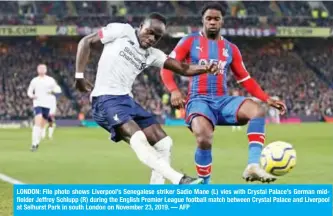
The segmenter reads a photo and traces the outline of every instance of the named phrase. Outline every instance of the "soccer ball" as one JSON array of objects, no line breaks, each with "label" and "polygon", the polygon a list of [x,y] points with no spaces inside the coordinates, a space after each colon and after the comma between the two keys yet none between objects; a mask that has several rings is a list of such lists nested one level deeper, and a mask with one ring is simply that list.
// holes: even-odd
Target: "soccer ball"
[{"label": "soccer ball", "polygon": [[278,176],[282,176],[288,173],[295,167],[296,163],[296,152],[292,145],[289,143],[281,141],[276,141],[267,145],[263,150],[261,154],[260,163],[263,169],[267,172],[273,175]]}]

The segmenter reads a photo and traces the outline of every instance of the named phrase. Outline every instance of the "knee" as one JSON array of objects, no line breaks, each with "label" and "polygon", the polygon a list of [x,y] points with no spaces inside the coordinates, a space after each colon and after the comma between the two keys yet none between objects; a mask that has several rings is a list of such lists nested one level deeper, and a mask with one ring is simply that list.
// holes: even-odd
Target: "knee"
[{"label": "knee", "polygon": [[213,137],[213,132],[207,131],[197,134],[196,139],[199,149],[200,148],[204,150],[211,149]]},{"label": "knee", "polygon": [[265,117],[265,109],[258,103],[251,100],[249,100],[241,107],[238,118],[243,121],[248,121],[255,118],[260,118]]},{"label": "knee", "polygon": [[36,116],[34,121],[35,125],[40,126],[41,126],[43,121],[43,117],[40,115],[38,115]]},{"label": "knee", "polygon": [[158,152],[170,152],[173,145],[173,141],[171,137],[167,136],[166,136],[155,144],[154,147]]}]

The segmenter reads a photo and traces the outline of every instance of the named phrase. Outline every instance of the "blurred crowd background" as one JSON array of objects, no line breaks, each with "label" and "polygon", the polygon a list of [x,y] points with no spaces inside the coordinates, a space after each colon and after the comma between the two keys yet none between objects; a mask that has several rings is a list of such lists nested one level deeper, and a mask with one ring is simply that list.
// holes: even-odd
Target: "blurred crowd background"
[{"label": "blurred crowd background", "polygon": [[[225,37],[234,43],[241,49],[246,67],[251,74],[267,92],[284,100],[288,107],[288,117],[297,116],[315,116],[319,119],[324,115],[333,116],[333,57],[333,40],[329,38],[320,38],[230,37]],[[79,36],[35,37],[8,37],[2,36],[0,40],[0,120],[27,119],[32,117],[32,102],[27,96],[26,91],[30,81],[36,74],[36,65],[42,62],[47,64],[49,68],[49,74],[55,78],[63,89],[63,93],[58,96],[58,119],[82,119],[91,117],[89,95],[80,93],[74,89],[75,57]],[[184,2],[174,1],[112,2],[93,2],[55,1],[49,2],[18,1],[14,2],[1,2],[0,7],[0,25],[71,25],[97,27],[113,22],[127,22],[137,26],[146,14],[153,11],[160,12],[167,16],[169,25],[200,26],[200,10],[205,1],[190,1]],[[275,1],[255,2],[229,1],[220,3],[228,10],[225,19],[225,27],[249,27],[268,28],[276,25],[285,26],[299,26],[320,27],[333,26],[333,2],[289,2]],[[168,117],[179,118],[179,113],[170,106],[170,96],[162,84],[158,68],[149,68],[137,78],[133,87],[133,93],[136,100],[145,108],[152,112],[161,119]],[[89,80],[94,81],[98,61],[102,47],[98,46],[93,49],[86,73]],[[165,36],[157,46],[167,53],[171,51],[180,38]],[[241,86],[237,85],[231,71],[229,71],[228,84],[230,92],[248,96]],[[184,77],[175,76],[178,83],[186,95],[188,79]]]}]

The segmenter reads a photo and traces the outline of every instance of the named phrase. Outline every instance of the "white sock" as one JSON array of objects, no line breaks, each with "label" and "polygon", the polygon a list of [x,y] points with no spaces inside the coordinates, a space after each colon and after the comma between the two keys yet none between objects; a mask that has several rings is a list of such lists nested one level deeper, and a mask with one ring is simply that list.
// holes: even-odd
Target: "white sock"
[{"label": "white sock", "polygon": [[53,137],[54,129],[55,131],[55,127],[53,124],[53,126],[48,128],[48,137],[51,138]]},{"label": "white sock", "polygon": [[33,146],[37,146],[40,142],[43,129],[41,127],[37,126],[33,126],[32,137],[32,144]]},{"label": "white sock", "polygon": [[[160,154],[161,158],[165,160],[169,165],[171,161],[171,148],[173,144],[171,137],[168,136],[162,139],[153,146],[158,153]],[[165,178],[160,173],[155,171],[156,170],[152,170],[150,182],[150,184],[164,184],[165,182]]]},{"label": "white sock", "polygon": [[46,136],[46,127],[44,127],[42,131],[41,139],[42,138],[43,140]]},{"label": "white sock", "polygon": [[139,160],[143,163],[148,166],[152,169],[158,172],[167,179],[171,181],[174,184],[179,184],[180,181],[184,175],[175,171],[175,170],[171,168],[169,164],[161,157],[153,147],[149,144],[145,135],[142,131],[138,131],[131,137],[130,141],[130,145],[131,147],[135,152]]}]

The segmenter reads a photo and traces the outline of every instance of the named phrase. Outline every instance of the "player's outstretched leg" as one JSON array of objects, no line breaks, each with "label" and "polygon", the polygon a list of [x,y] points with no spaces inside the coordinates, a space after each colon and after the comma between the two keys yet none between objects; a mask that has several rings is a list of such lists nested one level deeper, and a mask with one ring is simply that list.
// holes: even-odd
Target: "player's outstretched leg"
[{"label": "player's outstretched leg", "polygon": [[[167,136],[159,124],[155,124],[143,129],[143,130],[149,142],[157,152],[163,160],[169,164],[170,166],[171,162],[171,150],[173,143],[171,137]],[[150,183],[151,184],[165,184],[165,179],[163,175],[157,171],[153,169],[151,174]],[[200,183],[204,180],[202,179],[197,179],[186,176],[185,176],[182,180],[181,184],[196,184]]]},{"label": "player's outstretched leg", "polygon": [[169,163],[165,161],[161,155],[152,147],[148,141],[146,136],[144,133],[135,122],[131,120],[131,121],[121,125],[117,129],[124,139],[129,142],[131,147],[136,154],[139,160],[146,165],[152,169],[159,173],[174,184],[200,184],[203,180],[198,178],[199,179],[189,177],[176,171],[171,167]]},{"label": "player's outstretched leg", "polygon": [[[172,139],[166,134],[159,124],[153,124],[148,127],[144,128],[143,131],[146,136],[148,141],[153,148],[155,149],[162,159],[170,165],[171,163],[171,150],[173,143]],[[159,172],[153,169],[151,174],[150,183],[151,184],[163,184],[165,183],[165,179],[163,175]],[[202,179],[197,179],[186,176],[182,179],[182,184],[196,184],[202,182]]]},{"label": "player's outstretched leg", "polygon": [[213,131],[214,131],[211,122],[204,117],[202,116],[197,116],[192,120],[191,127],[194,134],[196,138],[197,143],[197,147],[195,153],[195,158],[196,168],[197,174],[199,177],[204,179],[204,184],[208,184],[210,183],[212,164],[212,154],[211,147],[212,149]]},{"label": "player's outstretched leg", "polygon": [[266,172],[261,168],[259,164],[260,162],[260,158],[263,147],[265,140],[265,112],[261,106],[255,102],[251,100],[246,100],[241,106],[237,114],[239,122],[244,122],[248,121],[248,128],[247,133],[249,144],[248,148],[249,152],[248,159],[248,164],[243,174],[243,178],[247,181],[252,181],[271,182],[276,180],[276,177]]},{"label": "player's outstretched leg", "polygon": [[[173,143],[171,137],[167,136],[154,144],[153,147],[161,156],[168,164],[171,164],[171,150]],[[154,170],[152,170],[150,181],[150,184],[165,184],[165,178],[158,172]]]},{"label": "player's outstretched leg", "polygon": [[[146,136],[148,141],[153,147],[168,164],[171,164],[171,149],[173,145],[173,141],[172,141],[171,137],[169,137],[161,127],[159,124],[153,124],[143,129],[143,131]],[[152,170],[150,181],[150,184],[165,184],[165,177],[155,170]]]}]

